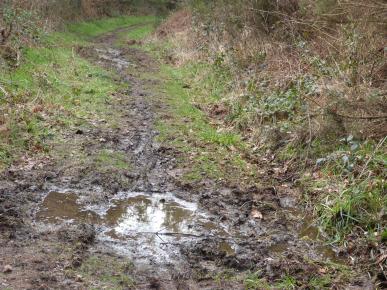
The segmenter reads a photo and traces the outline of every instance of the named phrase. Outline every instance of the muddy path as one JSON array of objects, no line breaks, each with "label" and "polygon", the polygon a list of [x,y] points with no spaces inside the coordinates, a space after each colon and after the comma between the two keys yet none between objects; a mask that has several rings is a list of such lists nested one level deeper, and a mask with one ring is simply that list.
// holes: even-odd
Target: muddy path
[{"label": "muddy path", "polygon": [[[341,266],[327,267],[346,263],[346,257],[342,257],[331,248],[318,241],[318,232],[303,213],[295,207],[296,198],[291,195],[281,195],[272,187],[255,187],[244,189],[213,181],[193,187],[179,181],[178,156],[182,153],[158,143],[155,123],[165,116],[166,103],[156,88],[162,86],[163,79],[157,78],[158,63],[152,56],[135,47],[120,48],[115,46],[117,31],[95,39],[92,45],[77,48],[77,53],[105,69],[115,72],[123,88],[108,105],[117,122],[115,126],[106,126],[106,120],[100,120],[66,133],[64,147],[76,153],[61,160],[31,160],[15,165],[1,176],[0,191],[1,268],[0,289],[246,289],[245,278],[249,273],[257,273],[268,281],[278,280],[285,275],[296,277],[304,288],[312,277],[335,272]],[[102,168],[92,157],[95,152],[104,152]],[[86,161],[80,162],[77,151],[87,157]],[[360,278],[354,284],[365,286]]]}]

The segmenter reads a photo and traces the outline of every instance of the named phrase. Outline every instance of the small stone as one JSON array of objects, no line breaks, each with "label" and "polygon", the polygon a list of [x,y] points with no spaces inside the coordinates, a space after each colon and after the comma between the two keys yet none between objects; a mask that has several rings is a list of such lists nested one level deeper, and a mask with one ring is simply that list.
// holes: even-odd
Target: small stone
[{"label": "small stone", "polygon": [[3,273],[11,273],[13,271],[13,267],[10,265],[5,265],[3,269]]},{"label": "small stone", "polygon": [[77,282],[83,282],[83,277],[80,275],[76,275],[75,280]]}]

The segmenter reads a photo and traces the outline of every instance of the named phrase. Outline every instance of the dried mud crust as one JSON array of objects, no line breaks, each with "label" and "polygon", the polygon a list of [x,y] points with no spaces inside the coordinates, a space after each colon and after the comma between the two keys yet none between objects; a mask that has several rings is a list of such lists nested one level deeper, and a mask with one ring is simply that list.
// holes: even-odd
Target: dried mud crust
[{"label": "dried mud crust", "polygon": [[[77,51],[82,56],[107,69],[115,71],[119,77],[117,81],[122,82],[128,88],[114,96],[114,100],[108,104],[119,120],[119,127],[113,128],[104,125],[104,120],[97,120],[92,125],[64,133],[65,141],[89,158],[100,149],[122,153],[131,168],[110,168],[99,171],[93,161],[79,162],[76,157],[62,159],[34,157],[16,164],[0,177],[0,269],[10,264],[13,270],[8,273],[0,273],[0,288],[19,289],[88,289],[102,286],[94,281],[98,276],[86,278],[77,274],[87,259],[97,257],[109,264],[122,258],[95,239],[96,233],[93,225],[87,224],[53,226],[42,229],[34,225],[34,213],[42,199],[42,194],[54,188],[63,188],[82,193],[81,199],[90,204],[106,203],[120,191],[153,192],[162,193],[173,192],[185,199],[197,202],[201,209],[207,211],[213,222],[226,224],[230,233],[228,237],[214,236],[194,237],[175,246],[181,251],[183,262],[179,265],[163,265],[163,269],[149,261],[150,267],[144,269],[135,265],[123,274],[135,277],[135,284],[123,284],[121,288],[150,289],[244,289],[243,282],[244,272],[259,271],[261,276],[272,282],[287,275],[297,278],[300,287],[305,287],[311,277],[336,271],[325,267],[325,257],[319,250],[320,243],[300,239],[298,229],[300,214],[286,207],[287,203],[273,188],[255,188],[246,189],[234,188],[212,181],[192,186],[180,182],[176,173],[178,152],[156,142],[157,132],[154,127],[157,113],[163,112],[166,105],[155,88],[161,80],[145,79],[130,71],[151,73],[158,72],[157,64],[149,55],[135,48],[114,49],[115,33],[111,33],[97,39],[92,47],[79,47]],[[231,269],[234,279],[216,283],[215,275]],[[231,254],[219,246],[226,241],[235,248]],[[359,279],[359,290],[368,286]],[[284,244],[286,249],[278,251]]]}]

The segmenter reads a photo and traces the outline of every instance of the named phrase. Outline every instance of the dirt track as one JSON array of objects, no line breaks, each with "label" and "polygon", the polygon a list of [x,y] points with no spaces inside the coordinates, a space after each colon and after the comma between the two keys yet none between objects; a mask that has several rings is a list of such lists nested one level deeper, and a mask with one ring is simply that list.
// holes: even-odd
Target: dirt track
[{"label": "dirt track", "polygon": [[[88,156],[99,150],[120,154],[131,166],[97,171],[93,162],[80,162],[75,158],[64,159],[60,163],[50,159],[28,161],[29,166],[22,162],[1,176],[0,191],[0,268],[11,264],[12,271],[0,274],[0,289],[112,289],[113,277],[123,280],[118,282],[120,288],[151,289],[244,289],[243,281],[244,273],[257,271],[269,280],[279,279],[285,273],[305,282],[314,274],[335,271],[325,266],[327,261],[345,263],[345,257],[339,257],[329,248],[316,241],[316,230],[300,219],[306,218],[294,206],[296,198],[281,195],[272,187],[243,189],[214,181],[193,188],[180,183],[177,157],[182,153],[158,143],[155,122],[164,113],[166,104],[155,88],[164,81],[155,77],[159,65],[152,57],[136,48],[114,48],[115,32],[96,39],[94,46],[77,48],[80,55],[107,69],[116,71],[126,90],[116,96],[112,103],[107,104],[119,120],[117,128],[103,126],[104,119],[85,128],[79,128],[65,135],[72,147]],[[100,264],[113,269],[110,273],[112,280],[105,281],[100,277],[106,274]],[[234,279],[215,279],[231,271]],[[125,280],[124,276],[132,277],[135,285]],[[360,289],[367,287],[358,280]],[[160,218],[164,221],[155,227]]]}]

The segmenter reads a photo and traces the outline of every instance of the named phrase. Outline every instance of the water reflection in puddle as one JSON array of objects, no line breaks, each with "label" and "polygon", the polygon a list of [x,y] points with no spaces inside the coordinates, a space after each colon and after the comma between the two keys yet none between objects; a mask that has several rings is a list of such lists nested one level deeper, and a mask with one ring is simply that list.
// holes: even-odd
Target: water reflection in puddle
[{"label": "water reflection in puddle", "polygon": [[[198,237],[214,235],[218,237],[229,237],[227,231],[224,227],[209,220],[207,216],[199,211],[196,204],[182,200],[170,193],[164,194],[129,193],[119,195],[110,201],[108,205],[98,206],[84,206],[79,203],[78,194],[70,193],[50,192],[44,200],[36,216],[38,221],[52,223],[71,222],[69,223],[84,222],[94,224],[98,230],[98,239],[106,244],[111,242],[111,246],[121,253],[131,256],[140,256],[146,257],[153,256],[155,260],[170,261],[179,254],[176,248],[176,243],[192,240]],[[234,246],[226,241],[219,242],[219,249],[230,255],[235,253]]]},{"label": "water reflection in puddle", "polygon": [[177,233],[190,231],[192,224],[197,221],[198,217],[195,213],[197,209],[195,204],[175,200],[169,195],[167,199],[164,195],[155,194],[151,196],[139,195],[122,200],[118,200],[114,202],[112,207],[108,210],[105,217],[107,222],[112,226],[117,234],[127,235],[133,232],[154,233],[164,231],[173,232]]}]

